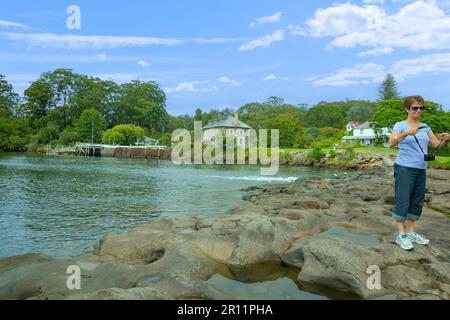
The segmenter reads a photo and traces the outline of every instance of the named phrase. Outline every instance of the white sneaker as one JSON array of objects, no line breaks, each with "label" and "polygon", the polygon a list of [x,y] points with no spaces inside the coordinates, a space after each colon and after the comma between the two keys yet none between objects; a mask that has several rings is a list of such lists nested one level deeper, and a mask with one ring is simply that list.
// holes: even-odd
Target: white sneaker
[{"label": "white sneaker", "polygon": [[408,237],[411,241],[412,242],[423,245],[425,245],[429,244],[430,240],[421,235],[414,232],[414,233],[409,234],[409,232],[407,235]]},{"label": "white sneaker", "polygon": [[405,234],[401,235],[398,235],[396,239],[396,243],[403,249],[408,251],[413,249],[414,247],[414,246],[410,238]]}]

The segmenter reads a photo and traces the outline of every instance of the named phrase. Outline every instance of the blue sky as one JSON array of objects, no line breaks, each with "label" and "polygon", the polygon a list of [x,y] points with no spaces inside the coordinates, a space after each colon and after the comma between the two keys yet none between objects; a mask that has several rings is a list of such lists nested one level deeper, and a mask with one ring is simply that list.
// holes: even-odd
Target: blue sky
[{"label": "blue sky", "polygon": [[[270,96],[281,96],[291,104],[306,103],[310,106],[320,101],[334,101],[348,99],[376,99],[376,88],[387,72],[394,72],[402,95],[422,94],[426,99],[441,103],[445,110],[450,110],[450,0],[432,1],[386,0],[322,1],[279,0],[241,1],[234,0],[102,1],[1,1],[0,22],[0,70],[20,93],[42,73],[59,67],[72,69],[76,72],[122,82],[138,79],[144,81],[156,81],[167,94],[167,111],[172,114],[193,113],[198,106],[205,110],[228,107],[235,109],[248,102],[263,101]],[[68,29],[66,22],[70,15],[66,10],[71,4],[80,7],[81,29]]]}]

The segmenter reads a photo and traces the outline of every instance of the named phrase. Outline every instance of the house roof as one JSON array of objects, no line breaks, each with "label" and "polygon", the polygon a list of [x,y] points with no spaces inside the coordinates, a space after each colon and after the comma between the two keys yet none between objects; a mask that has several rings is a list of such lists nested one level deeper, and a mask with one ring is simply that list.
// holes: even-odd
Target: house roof
[{"label": "house roof", "polygon": [[370,124],[367,120],[366,122],[365,122],[361,124],[357,127],[354,129],[371,129]]},{"label": "house roof", "polygon": [[209,123],[202,128],[203,129],[216,128],[220,128],[224,127],[229,128],[236,128],[251,129],[251,127],[241,121],[230,115],[225,119],[221,119],[213,121],[207,122]]},{"label": "house roof", "polygon": [[351,125],[353,127],[357,127],[362,123],[358,121],[351,121],[347,123],[347,125]]}]

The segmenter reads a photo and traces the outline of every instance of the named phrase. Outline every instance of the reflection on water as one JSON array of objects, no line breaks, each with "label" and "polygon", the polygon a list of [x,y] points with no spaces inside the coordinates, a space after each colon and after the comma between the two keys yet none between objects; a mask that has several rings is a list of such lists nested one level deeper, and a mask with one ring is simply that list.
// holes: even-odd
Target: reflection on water
[{"label": "reflection on water", "polygon": [[[268,262],[240,268],[234,267],[219,263],[216,272],[207,282],[226,295],[234,299],[253,300],[327,300],[331,299],[336,300],[353,300],[360,299],[356,296],[342,291],[299,281],[298,275],[301,269],[289,267],[273,262]],[[397,295],[389,294],[372,299],[381,300],[395,300]]]},{"label": "reflection on water", "polygon": [[322,300],[327,298],[323,296],[305,291],[299,288],[297,284],[297,277],[299,270],[294,268],[285,267],[275,263],[262,263],[251,267],[239,268],[233,267],[222,264],[218,264],[217,273],[212,276],[207,282],[212,285],[225,294],[236,299],[253,300]]},{"label": "reflection on water", "polygon": [[324,300],[322,296],[310,293],[299,289],[292,279],[285,277],[274,280],[270,280],[252,283],[246,283],[226,278],[219,274],[216,274],[207,281],[222,292],[233,298],[243,300]]},{"label": "reflection on water", "polygon": [[59,257],[68,257],[77,255],[92,249],[92,245],[105,234],[125,231],[137,225],[166,217],[181,215],[204,215],[211,216],[221,214],[242,202],[240,189],[255,185],[284,182],[293,180],[304,175],[332,175],[327,170],[310,168],[281,168],[276,176],[260,176],[260,167],[245,165],[219,165],[215,166],[195,165],[174,166],[170,161],[104,158],[64,157],[51,157],[17,154],[0,154],[0,247],[0,256],[8,256],[31,252],[37,252]]}]

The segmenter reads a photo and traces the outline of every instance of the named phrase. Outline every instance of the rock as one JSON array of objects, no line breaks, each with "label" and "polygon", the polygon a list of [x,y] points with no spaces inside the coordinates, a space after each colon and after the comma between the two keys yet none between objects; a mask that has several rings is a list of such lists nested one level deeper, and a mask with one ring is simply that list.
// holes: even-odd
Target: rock
[{"label": "rock", "polygon": [[349,243],[336,238],[321,236],[314,236],[308,240],[301,242],[296,250],[292,249],[283,255],[284,261],[288,263],[302,268],[299,274],[299,281],[307,282],[318,285],[350,293],[358,296],[362,298],[367,298],[376,295],[381,295],[381,292],[371,292],[366,286],[368,275],[366,272],[368,266],[381,263],[381,258],[376,253],[358,245]]},{"label": "rock", "polygon": [[320,201],[309,199],[311,200],[306,199],[304,200],[294,201],[291,207],[293,208],[300,209],[329,209],[330,207],[328,203],[324,201]]},{"label": "rock", "polygon": [[433,288],[432,282],[428,279],[425,271],[418,269],[414,268],[410,268],[404,265],[395,265],[397,266],[387,267],[385,271],[382,276],[382,282],[388,284],[390,288],[397,290],[401,290],[409,293],[412,295],[422,294],[426,294],[428,290]]},{"label": "rock", "polygon": [[450,284],[450,263],[448,262],[437,262],[430,264],[426,264],[425,269],[430,276],[436,281],[441,282],[448,284]]},{"label": "rock", "polygon": [[372,195],[366,195],[362,197],[362,200],[367,202],[378,201],[380,198],[380,196]]},{"label": "rock", "polygon": [[389,196],[384,197],[384,202],[385,204],[389,204],[394,205],[395,203],[395,199],[393,195],[389,195]]},{"label": "rock", "polygon": [[217,236],[205,235],[197,240],[196,244],[198,247],[205,255],[214,260],[223,263],[225,263],[229,261],[232,255],[238,244],[238,238],[234,236]]},{"label": "rock", "polygon": [[440,300],[439,296],[434,295],[430,294],[421,294],[423,295],[418,295],[406,297],[401,300]]}]

